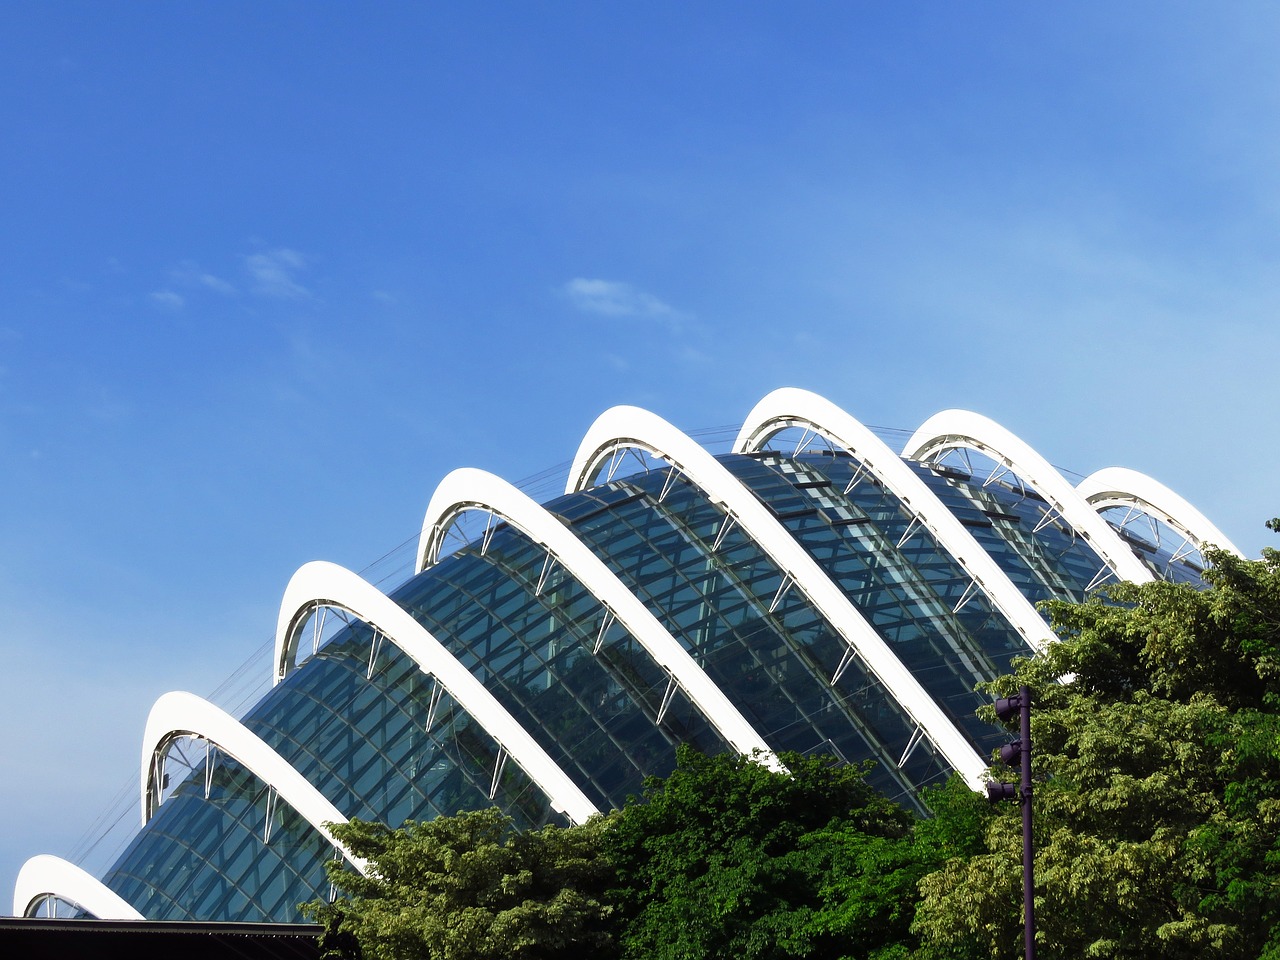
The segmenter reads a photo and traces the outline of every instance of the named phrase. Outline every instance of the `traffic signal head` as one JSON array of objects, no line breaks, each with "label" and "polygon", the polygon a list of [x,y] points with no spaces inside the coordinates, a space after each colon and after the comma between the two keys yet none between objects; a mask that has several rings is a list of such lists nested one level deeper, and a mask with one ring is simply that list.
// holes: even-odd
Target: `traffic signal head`
[{"label": "traffic signal head", "polygon": [[1003,745],[999,749],[999,756],[1002,762],[1011,767],[1015,767],[1020,766],[1022,757],[1022,744],[1020,739]]},{"label": "traffic signal head", "polygon": [[1021,696],[1013,696],[1015,697],[1001,698],[997,699],[994,705],[996,714],[999,720],[1006,723],[1018,718],[1022,705],[1022,700]]},{"label": "traffic signal head", "polygon": [[1015,801],[1019,799],[1019,786],[1014,784],[993,781],[986,784],[987,801],[994,803],[1009,800]]}]

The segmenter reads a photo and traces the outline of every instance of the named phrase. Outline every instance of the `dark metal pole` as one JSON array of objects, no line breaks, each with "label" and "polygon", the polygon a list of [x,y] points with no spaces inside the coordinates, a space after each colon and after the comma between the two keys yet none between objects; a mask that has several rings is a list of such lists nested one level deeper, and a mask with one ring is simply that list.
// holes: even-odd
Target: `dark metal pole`
[{"label": "dark metal pole", "polygon": [[1023,827],[1024,948],[1025,960],[1035,960],[1035,929],[1034,906],[1032,821],[1031,736],[1030,712],[1031,696],[1029,687],[1023,686],[1019,690],[1020,708],[1020,724],[1021,782],[1020,799]]}]

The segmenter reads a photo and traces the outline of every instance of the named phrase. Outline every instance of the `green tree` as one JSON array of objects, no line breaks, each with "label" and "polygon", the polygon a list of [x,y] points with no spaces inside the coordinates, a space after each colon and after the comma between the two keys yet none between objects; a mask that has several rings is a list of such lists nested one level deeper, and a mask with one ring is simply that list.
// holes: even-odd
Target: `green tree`
[{"label": "green tree", "polygon": [[612,954],[611,908],[600,898],[613,873],[599,855],[600,837],[608,829],[609,817],[597,817],[581,826],[512,832],[510,821],[494,808],[425,822],[411,822],[396,830],[357,819],[332,829],[353,853],[368,859],[373,869],[366,878],[332,863],[329,877],[344,896],[333,903],[312,903],[305,908],[325,929],[323,945],[334,955],[380,960],[540,960],[553,957],[608,957]]},{"label": "green tree", "polygon": [[676,770],[667,778],[648,780],[642,801],[628,805],[603,839],[619,880],[613,895],[623,918],[620,942],[623,957],[648,960],[819,958],[904,956],[913,941],[909,929],[917,881],[949,856],[969,852],[980,833],[974,795],[962,787],[939,793],[956,812],[916,836],[912,815],[865,784],[863,766],[835,766],[829,758],[783,757],[791,774],[773,771],[750,758],[726,754],[709,757],[681,749]]},{"label": "green tree", "polygon": [[[1206,591],[1175,583],[1118,584],[1084,605],[1052,603],[1049,610],[1062,640],[994,685],[992,693],[1007,694],[1024,682],[1033,689],[1038,951],[1041,958],[1280,958],[1280,936],[1273,935],[1280,908],[1280,555],[1268,549],[1258,562],[1211,550]],[[1021,955],[1020,817],[1015,805],[1003,805],[987,824],[982,853],[949,863],[923,880],[915,928],[925,944],[921,957],[1013,958]]]}]

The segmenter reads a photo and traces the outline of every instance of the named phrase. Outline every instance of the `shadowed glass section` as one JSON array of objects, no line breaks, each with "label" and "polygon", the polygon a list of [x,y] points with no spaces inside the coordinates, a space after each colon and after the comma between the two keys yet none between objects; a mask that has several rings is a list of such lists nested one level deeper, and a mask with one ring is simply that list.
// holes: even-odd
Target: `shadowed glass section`
[{"label": "shadowed glass section", "polygon": [[[404,654],[384,640],[374,649],[372,631],[362,623],[349,626],[265,696],[243,721],[346,815],[393,824],[497,805],[522,828],[565,821],[551,811],[547,800],[515,763],[503,762],[494,740]],[[150,919],[263,920],[298,919],[296,904],[328,893],[322,862],[335,856],[333,846],[282,802],[275,802],[276,820],[265,845],[267,788],[215,749],[212,788],[206,800],[204,762],[167,799],[112,870],[110,885]],[[146,877],[180,878],[153,890]]]},{"label": "shadowed glass section", "polygon": [[448,557],[396,591],[392,597],[429,630],[476,676],[601,810],[621,806],[627,796],[640,793],[645,775],[663,775],[673,769],[676,744],[689,743],[708,754],[727,750],[727,744],[679,690],[671,689],[669,676],[630,634],[615,622],[605,623],[605,610],[591,592],[549,557],[543,548],[504,523],[495,529],[486,549],[473,544]]},{"label": "shadowed glass section", "polygon": [[[774,749],[878,761],[869,779],[882,793],[916,806],[919,787],[947,777],[950,768],[879,682],[754,540],[686,479],[656,467],[547,504],[648,608]],[[713,754],[728,746],[626,629],[611,619],[589,590],[516,529],[498,522],[487,544],[474,542],[406,582],[391,596],[467,667],[601,810],[621,805],[649,776],[669,773],[679,742]],[[250,711],[243,721],[346,815],[397,824],[497,804],[523,828],[564,820],[515,762],[410,658],[363,623],[350,623],[306,659]],[[766,451],[719,458],[825,571],[983,756],[1006,735],[976,721],[974,684],[1004,672],[1026,646],[954,560],[900,502],[842,452],[809,452],[796,457]],[[252,775],[215,750],[208,798],[201,763],[162,805],[106,878],[109,886],[153,919],[293,920],[298,902],[328,895],[322,864],[335,855],[331,845]],[[1091,547],[1013,478],[982,483],[952,465],[911,465],[1028,599],[1082,599],[1103,565]],[[1176,554],[1177,544],[1147,542],[1125,530],[1138,555],[1162,576],[1199,584],[1199,567]]]},{"label": "shadowed glass section", "polygon": [[[914,462],[910,464],[981,544],[1026,597],[1036,603],[1049,597],[1080,602],[1092,588],[1115,579],[1111,576],[1098,577],[1104,564],[1096,552],[1064,520],[1049,516],[1051,509],[1041,496],[1009,476],[987,483],[952,464],[926,466]],[[1157,578],[1203,585],[1202,570],[1186,557],[1175,558],[1176,545],[1158,547],[1120,527],[1104,514],[1113,529]]]},{"label": "shadowed glass section", "polygon": [[504,764],[492,801],[489,796],[500,759],[498,745],[408,656],[361,622],[349,626],[294,671],[245,717],[244,723],[273,747],[346,816],[374,820],[396,826],[410,819],[427,819],[492,805],[500,806],[521,827],[539,826],[554,818],[544,795],[513,762]]},{"label": "shadowed glass section", "polygon": [[329,895],[323,864],[335,854],[330,844],[287,804],[277,798],[261,781],[228,757],[216,758],[206,800],[204,761],[175,789],[105,877],[104,883],[151,920],[182,920],[299,921],[298,903]]},{"label": "shadowed glass section", "polygon": [[988,700],[975,692],[976,685],[1007,672],[1013,656],[1031,653],[1019,634],[994,610],[966,573],[901,502],[847,456],[805,454],[797,460],[766,452],[747,457],[725,458],[725,465],[757,495],[830,577],[952,721],[984,757],[1007,739],[1003,732],[977,719],[975,711]]},{"label": "shadowed glass section", "polygon": [[1147,514],[1121,506],[1105,508],[1100,514],[1141,560],[1159,579],[1188,583],[1197,588],[1205,587],[1202,552],[1189,539],[1170,526]]},{"label": "shadowed glass section", "polygon": [[724,529],[725,516],[697,486],[660,468],[548,503],[597,552],[681,643],[774,749],[832,753],[849,760],[876,759],[878,763],[869,780],[885,793],[912,804],[916,788],[946,776],[950,769],[926,739],[913,743],[916,727],[797,588],[785,586],[781,571],[745,531],[735,526]]},{"label": "shadowed glass section", "polygon": [[1050,506],[1033,490],[1007,486],[998,480],[984,485],[956,467],[908,463],[980,544],[1025,597],[1034,603],[1053,598],[1081,602],[1105,565],[1101,558],[1065,521],[1045,519]]}]

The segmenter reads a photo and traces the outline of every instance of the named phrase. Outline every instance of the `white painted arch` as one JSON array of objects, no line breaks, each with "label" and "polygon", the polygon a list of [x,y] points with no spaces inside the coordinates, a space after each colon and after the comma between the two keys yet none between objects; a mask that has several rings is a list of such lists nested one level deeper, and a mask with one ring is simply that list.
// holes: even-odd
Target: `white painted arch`
[{"label": "white painted arch", "polygon": [[622,406],[609,409],[594,422],[583,439],[570,470],[567,493],[587,488],[610,456],[635,447],[670,463],[694,484],[733,521],[745,530],[831,625],[938,750],[975,790],[981,787],[987,765],[835,583],[757,498],[695,441],[658,416],[638,407]]},{"label": "white painted arch", "polygon": [[1006,467],[1043,497],[1052,509],[1085,540],[1119,579],[1140,583],[1154,580],[1154,575],[1074,487],[1032,447],[1004,427],[984,416],[968,411],[952,409],[935,414],[922,424],[904,446],[903,456],[918,461],[927,461],[954,449],[965,448],[977,450]]},{"label": "white painted arch", "polygon": [[672,679],[722,736],[738,752],[749,755],[757,752],[764,764],[782,769],[767,743],[682,646],[635,595],[564,523],[517,488],[489,472],[471,468],[455,469],[442,480],[434,492],[424,517],[416,564],[418,572],[436,561],[444,537],[457,518],[467,510],[480,510],[498,516],[534,542],[591,592]]},{"label": "white painted arch", "polygon": [[1158,481],[1137,471],[1120,467],[1106,467],[1095,472],[1079,483],[1076,489],[1096,511],[1118,506],[1133,507],[1160,520],[1187,537],[1199,550],[1208,545],[1214,545],[1240,556],[1244,555],[1214,524],[1189,502]]},{"label": "white painted arch", "polygon": [[348,819],[300,773],[263,740],[233,717],[202,698],[188,692],[177,691],[164,694],[152,707],[145,727],[140,775],[142,818],[144,826],[159,806],[161,788],[158,779],[162,759],[172,742],[181,737],[192,736],[204,739],[243,766],[270,787],[363,874],[368,874],[368,862],[349,852],[325,824],[345,823]]},{"label": "white painted arch", "polygon": [[819,395],[796,388],[781,388],[765,396],[749,413],[733,446],[735,452],[746,453],[761,449],[777,432],[797,426],[822,436],[852,454],[885,488],[900,500],[978,585],[992,604],[1019,633],[1033,651],[1040,651],[1053,634],[1046,622],[979,543],[926,484],[893,450],[855,417]]},{"label": "white painted arch", "polygon": [[303,565],[291,578],[282,601],[275,642],[275,682],[280,682],[292,667],[300,631],[310,613],[321,607],[339,607],[373,627],[412,659],[446,691],[493,738],[548,797],[553,808],[565,814],[573,823],[581,823],[598,811],[582,791],[502,705],[426,628],[386,595],[353,572],[330,562],[314,561]]},{"label": "white painted arch", "polygon": [[45,898],[51,896],[76,905],[97,919],[106,920],[146,920],[138,910],[99,880],[76,865],[56,856],[38,855],[27,860],[20,869],[15,886],[13,901],[13,917],[29,917]]}]

